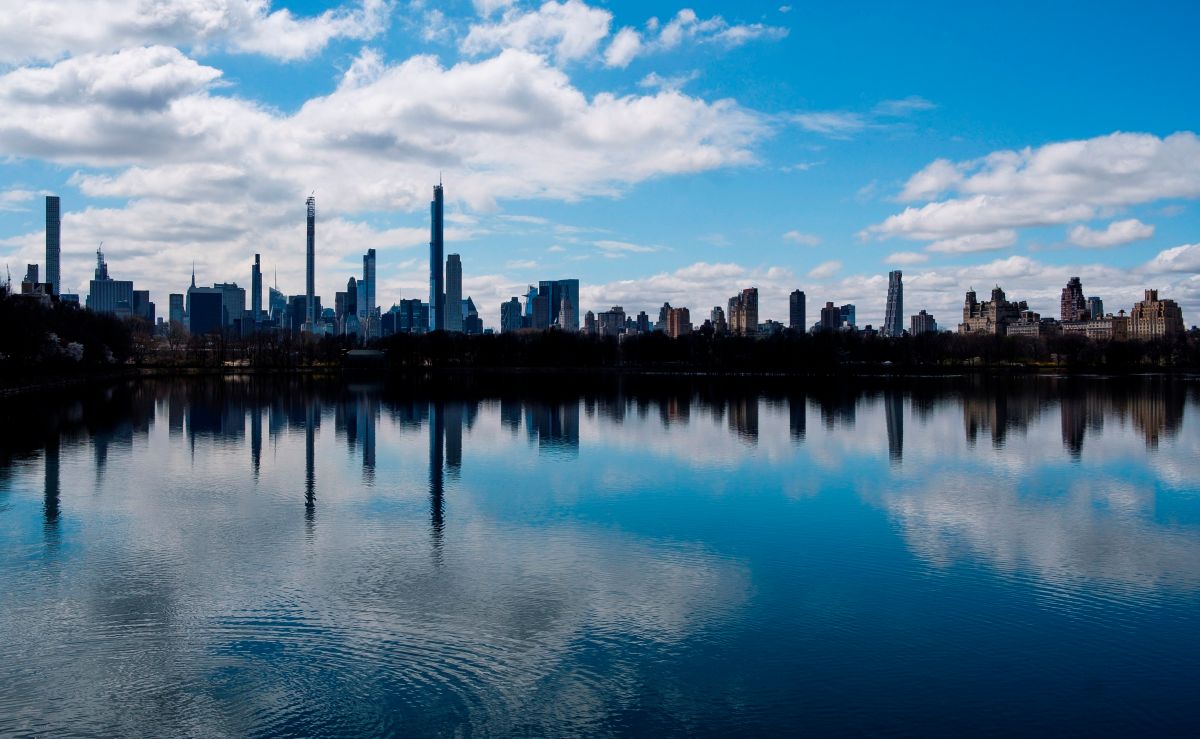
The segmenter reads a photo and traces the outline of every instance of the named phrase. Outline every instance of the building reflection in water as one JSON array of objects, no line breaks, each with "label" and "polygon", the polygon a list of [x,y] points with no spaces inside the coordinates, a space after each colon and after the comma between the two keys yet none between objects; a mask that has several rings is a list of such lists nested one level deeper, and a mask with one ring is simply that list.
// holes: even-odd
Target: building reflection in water
[{"label": "building reflection in water", "polygon": [[728,403],[728,427],[739,439],[751,444],[757,443],[759,434],[759,400],[757,394],[750,396],[744,396],[732,399]]},{"label": "building reflection in water", "polygon": [[60,501],[60,438],[57,434],[47,440],[44,456],[44,491],[43,502],[44,524],[44,534],[46,542],[57,545],[59,539]]},{"label": "building reflection in water", "polygon": [[791,438],[799,443],[804,441],[806,433],[807,409],[807,397],[802,393],[795,393],[788,398],[789,420],[789,429]]},{"label": "building reflection in water", "polygon": [[903,459],[904,431],[904,394],[897,389],[892,388],[885,391],[883,401],[885,414],[890,462],[898,465]]},{"label": "building reflection in water", "polygon": [[577,398],[566,402],[540,401],[530,401],[525,404],[525,418],[527,434],[531,442],[536,438],[539,450],[556,453],[577,454],[579,445],[580,404]]},{"label": "building reflection in water", "polygon": [[444,469],[443,446],[445,441],[444,405],[443,401],[433,401],[429,407],[429,468],[430,490],[430,519],[432,542],[435,561],[440,563],[441,559],[442,541],[444,525]]},{"label": "building reflection in water", "polygon": [[305,434],[305,516],[311,537],[315,516],[315,504],[316,500],[315,483],[315,429],[318,417],[315,401],[310,401],[305,404],[304,430]]}]

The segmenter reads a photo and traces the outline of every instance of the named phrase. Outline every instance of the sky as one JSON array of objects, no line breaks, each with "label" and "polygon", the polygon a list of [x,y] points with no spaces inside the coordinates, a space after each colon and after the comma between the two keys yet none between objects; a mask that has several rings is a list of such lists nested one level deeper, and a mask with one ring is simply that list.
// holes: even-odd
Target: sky
[{"label": "sky", "polygon": [[1188,326],[1200,311],[1200,56],[1193,50],[1200,6],[1192,2],[822,3],[685,2],[348,0],[342,3],[254,0],[0,0],[0,256],[18,281],[27,262],[44,263],[44,193],[62,197],[62,286],[85,294],[101,241],[112,276],[151,290],[161,316],[169,293],[186,289],[194,262],[198,284],[233,281],[248,287],[254,254],[261,253],[266,280],[290,295],[304,292],[305,197],[318,200],[316,289],[329,306],[370,247],[378,250],[378,302],[385,308],[402,298],[428,298],[429,199],[439,177],[446,189],[446,252],[462,255],[465,295],[472,295],[486,326],[498,327],[500,303],[540,280],[579,278],[582,312],[618,305],[655,316],[663,302],[689,307],[696,324],[744,287],[759,287],[761,317],[787,321],[788,293],[805,290],[810,324],[825,301],[856,303],[859,325],[882,323],[889,270],[904,270],[906,316],[926,308],[945,329],[958,324],[964,291],[999,286],[1046,316],[1057,317],[1059,292],[1072,275],[1110,311],[1129,309],[1148,287],[1181,303]]}]

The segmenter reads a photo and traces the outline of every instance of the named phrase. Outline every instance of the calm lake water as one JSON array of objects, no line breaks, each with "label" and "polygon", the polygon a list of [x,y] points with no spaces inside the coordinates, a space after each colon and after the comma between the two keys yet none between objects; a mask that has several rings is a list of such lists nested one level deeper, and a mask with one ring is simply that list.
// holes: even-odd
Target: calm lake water
[{"label": "calm lake water", "polygon": [[926,734],[965,735],[1013,733],[1194,734],[1200,731],[1200,380],[950,379],[817,385],[800,381],[579,380],[573,389],[510,390],[514,379],[425,385],[231,379],[144,382],[3,403],[0,457],[0,735],[645,735]]}]

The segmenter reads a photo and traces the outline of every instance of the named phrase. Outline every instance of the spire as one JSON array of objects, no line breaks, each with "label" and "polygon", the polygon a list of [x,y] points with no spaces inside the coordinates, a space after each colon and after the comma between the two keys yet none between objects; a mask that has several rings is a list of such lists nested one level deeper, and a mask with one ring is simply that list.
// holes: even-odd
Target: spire
[{"label": "spire", "polygon": [[195,273],[195,264],[193,259],[191,279],[191,288],[196,288]]}]

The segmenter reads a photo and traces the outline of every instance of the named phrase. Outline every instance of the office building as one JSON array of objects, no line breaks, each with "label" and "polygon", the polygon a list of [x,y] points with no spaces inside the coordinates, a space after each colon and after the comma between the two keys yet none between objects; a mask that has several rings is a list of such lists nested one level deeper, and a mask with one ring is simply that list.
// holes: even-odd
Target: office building
[{"label": "office building", "polygon": [[831,302],[827,301],[825,305],[820,311],[819,329],[822,331],[834,331],[839,329],[842,324],[841,313],[840,309]]},{"label": "office building", "polygon": [[846,304],[839,307],[839,327],[845,329],[850,329],[852,330],[856,328],[856,306],[853,304]]},{"label": "office building", "polygon": [[443,261],[444,236],[443,221],[444,194],[440,181],[434,188],[434,197],[431,203],[431,226],[430,261],[429,330],[434,331],[445,329],[445,303]]},{"label": "office building", "polygon": [[938,329],[934,317],[922,309],[919,313],[910,317],[910,335],[915,337],[927,333],[936,333]]},{"label": "office building", "polygon": [[376,311],[376,249],[370,248],[363,257],[363,299],[357,306],[359,317],[372,318]]},{"label": "office building", "polygon": [[520,300],[514,296],[508,301],[501,304],[500,327],[502,333],[520,330],[523,326],[522,320],[523,314]]},{"label": "office building", "polygon": [[997,285],[992,291],[990,301],[979,302],[974,289],[967,291],[964,302],[963,313],[963,321],[958,328],[959,333],[980,333],[996,335],[1006,335],[1008,324],[1019,321],[1022,311],[1029,310],[1026,301],[1013,302],[1007,300],[1004,291]]},{"label": "office building", "polygon": [[596,316],[597,332],[602,337],[617,337],[625,331],[626,315],[622,306],[613,306],[609,310],[601,312]]},{"label": "office building", "polygon": [[86,302],[86,307],[96,312],[118,315],[132,315],[133,285],[132,281],[113,280],[109,277],[106,263],[102,252],[99,248],[96,253],[97,257],[97,265],[94,278],[89,284],[89,292]]},{"label": "office building", "polygon": [[1089,316],[1093,318],[1105,317],[1103,302],[1101,298],[1093,296],[1087,298],[1087,308]]},{"label": "office building", "polygon": [[222,290],[215,288],[193,287],[188,290],[188,315],[189,331],[195,335],[203,335],[222,332],[224,328],[224,294]]},{"label": "office building", "polygon": [[789,297],[789,328],[803,333],[806,329],[806,296],[804,292],[797,289],[792,292]]},{"label": "office building", "polygon": [[52,295],[60,295],[61,222],[60,201],[59,196],[46,196],[45,203],[45,245],[46,283],[50,285],[50,291]]},{"label": "office building", "polygon": [[532,327],[544,329],[552,327],[567,331],[579,332],[579,279],[563,279],[550,281],[540,281],[533,302],[534,307]]},{"label": "office building", "polygon": [[710,313],[710,323],[712,327],[714,335],[721,336],[728,333],[728,326],[725,317],[724,310],[719,306],[714,306]]},{"label": "office building", "polygon": [[152,324],[155,322],[155,307],[154,303],[150,301],[150,294],[148,290],[133,290],[132,295],[131,308],[132,316],[145,320]]},{"label": "office building", "polygon": [[319,314],[316,304],[315,287],[315,225],[316,213],[314,196],[309,196],[306,201],[307,229],[306,258],[306,284],[304,316],[302,330],[310,333],[315,330],[316,319]]},{"label": "office building", "polygon": [[445,330],[453,332],[462,332],[463,328],[462,297],[462,268],[460,256],[456,254],[451,254],[446,257],[445,270],[445,303],[446,307]]},{"label": "office building", "polygon": [[651,328],[648,314],[644,311],[640,311],[635,322],[636,330],[640,333],[644,334],[650,332]]},{"label": "office building", "polygon": [[729,299],[727,315],[728,325],[730,333],[737,335],[750,336],[756,335],[758,331],[758,292],[756,287],[745,288],[737,295]]},{"label": "office building", "polygon": [[584,319],[583,333],[590,336],[597,336],[598,330],[595,314],[590,310],[586,312]]},{"label": "office building", "polygon": [[902,272],[898,270],[888,272],[889,283],[885,313],[885,318],[882,332],[884,336],[898,337],[903,335],[903,293]]},{"label": "office building", "polygon": [[1087,303],[1084,296],[1080,278],[1076,276],[1069,278],[1068,282],[1061,292],[1060,305],[1060,318],[1061,322],[1081,321],[1087,319]]},{"label": "office building", "polygon": [[169,322],[185,326],[184,294],[169,294]]},{"label": "office building", "polygon": [[271,320],[277,325],[282,326],[286,324],[285,317],[287,310],[287,299],[286,295],[275,287],[270,287],[268,293],[268,302]]},{"label": "office building", "polygon": [[681,308],[670,308],[667,313],[667,327],[666,332],[669,337],[676,338],[690,334],[692,330],[689,311],[685,306]]},{"label": "office building", "polygon": [[33,285],[36,285],[40,283],[39,274],[39,264],[27,264],[27,268],[23,283],[29,283]]},{"label": "office building", "polygon": [[1185,330],[1181,309],[1174,300],[1158,298],[1158,290],[1147,289],[1144,294],[1144,300],[1135,303],[1130,318],[1129,334],[1132,338],[1143,339],[1182,335]]},{"label": "office building", "polygon": [[252,280],[252,298],[251,302],[252,320],[255,328],[259,327],[263,320],[262,305],[262,279],[260,255],[255,253],[251,276]]}]

